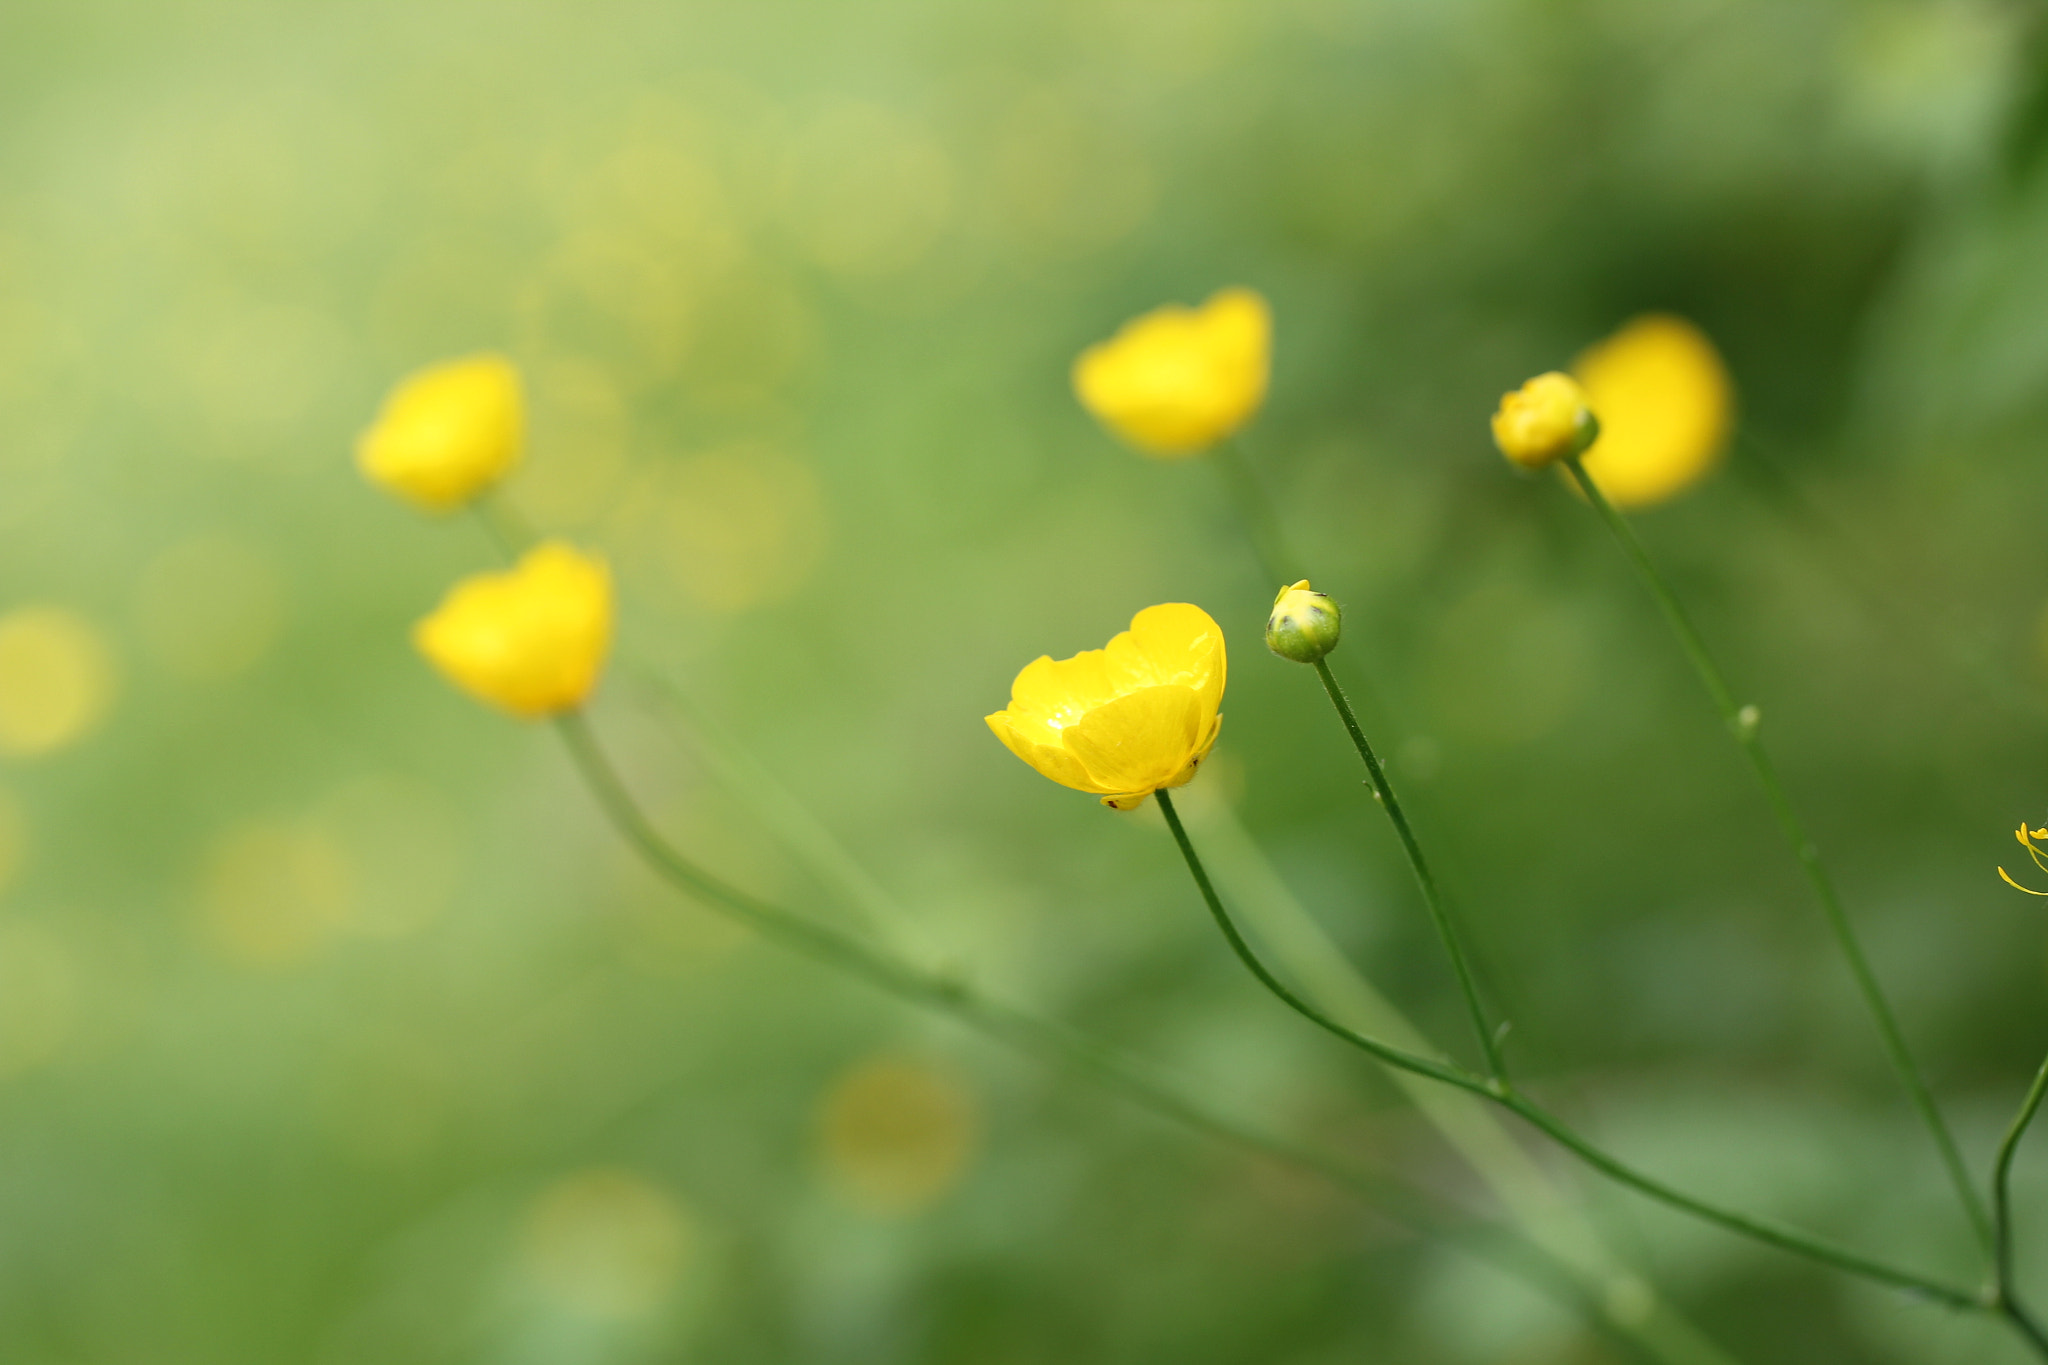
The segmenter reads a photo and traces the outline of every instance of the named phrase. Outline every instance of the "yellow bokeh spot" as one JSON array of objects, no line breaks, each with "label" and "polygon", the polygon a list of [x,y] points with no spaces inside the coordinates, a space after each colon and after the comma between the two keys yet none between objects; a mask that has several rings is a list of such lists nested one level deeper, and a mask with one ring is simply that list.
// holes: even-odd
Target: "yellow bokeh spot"
[{"label": "yellow bokeh spot", "polygon": [[850,277],[895,274],[917,264],[949,221],[952,205],[952,170],[945,152],[921,126],[880,106],[854,102],[824,112],[801,129],[790,145],[784,164],[782,207],[786,223],[804,253],[818,265]]},{"label": "yellow bokeh spot", "polygon": [[258,549],[226,536],[206,535],[180,542],[156,557],[145,569],[137,589],[136,612],[141,641],[151,658],[170,673],[197,681],[222,680],[244,672],[262,659],[276,639],[283,615],[283,594],[280,576],[272,560]]},{"label": "yellow bokeh spot", "polygon": [[1150,216],[1157,197],[1157,180],[1136,145],[1119,133],[1116,120],[1105,120],[1062,92],[1042,89],[1020,98],[1006,116],[989,155],[997,230],[1027,246],[1055,253],[1080,253],[1106,247],[1128,236]]},{"label": "yellow bokeh spot", "polygon": [[694,605],[713,612],[734,613],[785,600],[805,583],[823,555],[827,521],[818,481],[807,462],[776,447],[755,442],[689,455],[656,477],[658,496],[631,510],[638,531],[662,559],[675,587]]},{"label": "yellow bokeh spot", "polygon": [[951,1077],[924,1063],[908,1058],[881,1056],[860,1063],[837,1079],[821,1099],[816,1150],[822,1173],[833,1192],[856,1209],[882,1216],[906,1216],[930,1207],[957,1185],[973,1155],[980,1136],[980,1120],[972,1097]]},{"label": "yellow bokeh spot", "polygon": [[565,529],[587,526],[607,509],[617,495],[627,465],[633,434],[630,406],[606,367],[585,359],[559,358],[537,369],[534,383],[533,454],[518,486],[521,509],[538,523]]},{"label": "yellow bokeh spot", "polygon": [[36,925],[20,922],[0,923],[0,1076],[12,1076],[52,1060],[70,1035],[76,1018],[77,973],[73,956],[56,934]]},{"label": "yellow bokeh spot", "polygon": [[201,880],[199,908],[202,928],[209,942],[230,960],[253,967],[281,967],[300,963],[316,955],[350,919],[355,881],[348,857],[337,839],[322,826],[304,822],[253,820],[230,827],[217,838],[208,852]]},{"label": "yellow bokeh spot", "polygon": [[1579,356],[1573,367],[1600,425],[1600,435],[1582,457],[1583,467],[1610,501],[1623,508],[1645,507],[1671,498],[1705,477],[1721,459],[1733,427],[1734,387],[1721,357],[1707,336],[1689,320],[1666,314],[1648,314],[1635,319]]},{"label": "yellow bokeh spot", "polygon": [[596,1167],[567,1176],[543,1192],[529,1210],[521,1246],[522,1270],[535,1287],[557,1306],[593,1318],[622,1321],[646,1316],[660,1309],[672,1296],[689,1262],[696,1239],[688,1215],[664,1189],[632,1170]]},{"label": "yellow bokeh spot", "polygon": [[115,695],[115,672],[111,652],[98,630],[80,615],[59,607],[37,606],[17,609],[0,618],[0,753],[29,757],[61,749],[85,737],[101,723]]},{"label": "yellow bokeh spot", "polygon": [[319,828],[329,830],[347,857],[352,904],[346,917],[348,931],[373,938],[396,939],[416,935],[440,919],[452,900],[463,868],[463,837],[459,815],[445,794],[421,782],[395,777],[373,776],[353,780],[329,793],[319,806]]}]

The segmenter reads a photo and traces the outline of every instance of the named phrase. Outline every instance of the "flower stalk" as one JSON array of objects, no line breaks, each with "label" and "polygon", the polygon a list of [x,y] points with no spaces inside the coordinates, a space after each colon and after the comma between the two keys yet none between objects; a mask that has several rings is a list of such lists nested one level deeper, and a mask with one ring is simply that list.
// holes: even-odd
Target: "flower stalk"
[{"label": "flower stalk", "polygon": [[1160,791],[1160,807],[1203,900],[1238,959],[1274,996],[1315,1024],[1386,1063],[1486,1097],[1524,1119],[1596,1171],[1663,1204],[1736,1233],[1869,1280],[1906,1290],[1953,1309],[2003,1312],[1984,1295],[1892,1265],[1769,1220],[1747,1215],[1686,1193],[1632,1167],[1577,1133],[1569,1125],[1503,1080],[1490,1080],[1456,1066],[1423,1058],[1347,1028],[1301,998],[1276,977],[1247,942],[1222,904],[1168,794]]},{"label": "flower stalk", "polygon": [[1888,1058],[1934,1143],[1964,1211],[1987,1252],[1995,1245],[1992,1221],[1969,1176],[1958,1147],[1907,1044],[1901,1028],[1817,850],[1796,813],[1759,738],[1756,708],[1739,705],[1728,682],[1676,595],[1628,523],[1601,491],[1576,455],[1564,458],[1564,467],[1616,539],[1670,626],[1735,742],[1751,764],[1778,825],[1816,897],[1863,1000],[1878,1029]]},{"label": "flower stalk", "polygon": [[987,997],[957,978],[899,961],[884,951],[733,887],[691,861],[665,839],[632,796],[593,732],[584,712],[577,709],[554,718],[575,767],[614,829],[658,876],[709,908],[748,925],[764,937],[834,970],[846,972],[900,999],[944,1014],[985,1036],[1049,1063],[1068,1066],[1139,1107],[1205,1136],[1315,1174],[1365,1201],[1387,1219],[1417,1234],[1441,1237],[1575,1307],[1591,1322],[1616,1335],[1637,1336],[1642,1326],[1617,1320],[1589,1297],[1559,1256],[1519,1235],[1448,1222],[1427,1208],[1427,1195],[1385,1172],[1370,1172],[1306,1144],[1251,1125],[1174,1091],[1117,1050],[1070,1028]]},{"label": "flower stalk", "polygon": [[1434,925],[1453,966],[1484,1057],[1488,1076],[1497,1082],[1505,1082],[1506,1073],[1496,1031],[1489,1023],[1469,960],[1425,856],[1383,768],[1325,658],[1313,662],[1319,678],[1364,765],[1375,800],[1381,805],[1397,834]]},{"label": "flower stalk", "polygon": [[2017,1300],[2014,1270],[2013,1229],[2009,1178],[2018,1146],[2048,1093],[2048,1058],[2044,1060],[2001,1142],[1995,1162],[1993,1181],[1993,1213],[1995,1224],[1995,1289],[2000,1311],[2045,1354],[2048,1354],[2048,1333]]}]

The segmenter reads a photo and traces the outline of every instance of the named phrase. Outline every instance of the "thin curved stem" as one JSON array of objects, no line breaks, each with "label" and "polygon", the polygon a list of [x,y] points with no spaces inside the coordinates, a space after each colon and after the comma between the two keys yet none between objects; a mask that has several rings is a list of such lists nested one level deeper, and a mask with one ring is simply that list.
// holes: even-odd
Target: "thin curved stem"
[{"label": "thin curved stem", "polygon": [[2016,1297],[2013,1245],[2013,1223],[2010,1192],[2010,1173],[2020,1141],[2048,1094],[2048,1058],[2044,1060],[2000,1144],[1995,1162],[1992,1186],[1996,1235],[1995,1252],[1996,1289],[2000,1303],[2017,1326],[2029,1331],[2048,1348],[2048,1338],[2041,1337],[2041,1330],[2018,1304]]},{"label": "thin curved stem", "polygon": [[1226,939],[1244,966],[1268,989],[1291,1008],[1329,1032],[1390,1065],[1477,1094],[1497,1098],[1496,1084],[1454,1065],[1430,1059],[1353,1030],[1304,1000],[1276,977],[1251,948],[1224,907],[1183,826],[1169,793],[1164,788],[1154,793],[1208,908]]},{"label": "thin curved stem", "polygon": [[1816,848],[1799,819],[1760,740],[1756,710],[1739,706],[1729,683],[1670,586],[1626,521],[1606,498],[1575,455],[1565,462],[1571,476],[1620,544],[1665,617],[1737,745],[1750,762],[1778,824],[1821,907],[1868,1010],[1876,1024],[1889,1059],[1935,1145],[1966,1214],[1987,1252],[1996,1252],[1991,1218],[1971,1181],[1958,1146],[1906,1042],[1900,1026]]},{"label": "thin curved stem", "polygon": [[1367,770],[1372,792],[1394,826],[1429,913],[1452,964],[1480,1043],[1488,1075],[1497,1080],[1505,1079],[1505,1070],[1496,1035],[1487,1019],[1468,958],[1419,843],[1380,762],[1365,735],[1349,703],[1325,659],[1317,659],[1313,666]]},{"label": "thin curved stem", "polygon": [[649,821],[597,741],[583,712],[559,716],[557,725],[577,769],[615,829],[659,876],[709,907],[744,922],[769,939],[825,965],[854,975],[894,996],[940,1012],[997,1041],[1052,1062],[1069,1065],[1144,1109],[1212,1138],[1312,1172],[1368,1202],[1377,1212],[1411,1231],[1444,1238],[1567,1301],[1608,1330],[1631,1336],[1638,1324],[1607,1321],[1608,1313],[1578,1284],[1570,1265],[1527,1239],[1454,1225],[1427,1211],[1425,1196],[1388,1176],[1369,1173],[1297,1141],[1253,1127],[1178,1094],[1112,1048],[1067,1027],[981,995],[959,980],[901,962],[878,949],[730,886],[677,851]]},{"label": "thin curved stem", "polygon": [[1215,891],[1166,791],[1156,793],[1173,835],[1204,900],[1233,951],[1258,980],[1286,1004],[1320,1026],[1384,1061],[1489,1097],[1527,1121],[1600,1173],[1668,1206],[1737,1233],[1873,1281],[1905,1289],[1953,1308],[1987,1311],[1994,1307],[1978,1294],[1862,1255],[1768,1220],[1740,1213],[1688,1194],[1638,1170],[1596,1146],[1558,1118],[1502,1081],[1491,1082],[1457,1068],[1427,1062],[1339,1025],[1280,983],[1248,945]]}]

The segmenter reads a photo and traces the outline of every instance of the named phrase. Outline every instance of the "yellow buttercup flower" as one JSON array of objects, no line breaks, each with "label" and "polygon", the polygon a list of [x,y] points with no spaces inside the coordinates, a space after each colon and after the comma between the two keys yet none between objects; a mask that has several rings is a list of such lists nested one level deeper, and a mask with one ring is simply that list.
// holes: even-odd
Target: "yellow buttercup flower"
[{"label": "yellow buttercup flower", "polygon": [[1115,434],[1144,453],[1166,458],[1198,454],[1238,431],[1259,409],[1267,391],[1270,368],[1271,314],[1264,297],[1249,289],[1235,286],[1217,292],[1196,309],[1169,304],[1128,321],[1112,338],[1084,349],[1073,365],[1072,382],[1082,405]]},{"label": "yellow buttercup flower", "polygon": [[1505,395],[1490,422],[1496,445],[1507,459],[1525,469],[1538,470],[1584,450],[1600,428],[1581,386],[1568,375],[1552,371],[1528,380],[1521,388]]},{"label": "yellow buttercup flower", "polygon": [[[2033,862],[2041,871],[2048,872],[2048,858],[2044,858],[2042,850],[2035,841],[2048,839],[2048,828],[2029,829],[2024,820],[2015,833],[2017,840],[2028,851]],[[2048,892],[2031,889],[2017,882],[2000,865],[1997,869],[1999,877],[2009,885],[2028,894],[2038,896],[2048,896]]]},{"label": "yellow buttercup flower", "polygon": [[1600,436],[1582,457],[1583,467],[1610,501],[1623,508],[1647,506],[1664,501],[1692,486],[1717,466],[1732,429],[1734,400],[1732,380],[1712,342],[1690,321],[1667,314],[1649,314],[1635,319],[1579,356],[1572,367],[1600,421]]},{"label": "yellow buttercup flower", "polygon": [[1152,606],[1136,614],[1129,630],[1114,637],[1106,647],[1057,661],[1043,656],[1026,666],[1014,680],[1009,707],[985,719],[999,739],[1030,766],[1060,784],[1101,796],[1104,804],[1120,810],[1136,809],[1153,791],[1185,785],[1214,745],[1222,721],[1218,710],[1227,675],[1224,637],[1218,624],[1197,606],[1176,603]]},{"label": "yellow buttercup flower", "polygon": [[523,718],[538,718],[576,709],[594,688],[610,645],[614,612],[611,576],[605,561],[585,555],[562,542],[547,541],[526,552],[510,571],[476,574],[457,583],[435,611],[415,625],[414,644],[452,683],[477,698]]},{"label": "yellow buttercup flower", "polygon": [[501,355],[481,354],[432,365],[407,377],[390,393],[373,425],[357,440],[357,463],[366,478],[429,511],[447,511],[461,507],[507,474],[517,464],[523,449],[525,425],[524,401],[518,371]]}]

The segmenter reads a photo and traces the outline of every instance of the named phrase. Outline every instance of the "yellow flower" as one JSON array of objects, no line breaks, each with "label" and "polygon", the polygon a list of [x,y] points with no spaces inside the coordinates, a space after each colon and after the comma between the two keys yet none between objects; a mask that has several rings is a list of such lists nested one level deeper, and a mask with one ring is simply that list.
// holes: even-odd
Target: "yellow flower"
[{"label": "yellow flower", "polygon": [[1129,321],[1111,338],[1085,349],[1074,363],[1071,380],[1083,406],[1114,433],[1139,450],[1157,457],[1197,455],[1236,432],[1258,411],[1266,394],[1270,369],[1271,317],[1265,298],[1248,288],[1234,287],[1219,291],[1196,309],[1168,304]]},{"label": "yellow flower", "polygon": [[1213,746],[1222,721],[1218,711],[1226,677],[1225,640],[1216,622],[1197,606],[1166,603],[1143,610],[1105,647],[1058,661],[1043,656],[1026,666],[1014,680],[1009,707],[985,719],[999,739],[1030,766],[1058,783],[1103,797],[1104,804],[1120,810],[1134,809],[1155,790],[1185,785]]},{"label": "yellow flower", "polygon": [[1673,315],[1652,314],[1638,317],[1579,356],[1572,367],[1600,420],[1600,437],[1583,455],[1583,467],[1610,501],[1623,508],[1653,505],[1684,491],[1712,470],[1725,449],[1733,420],[1733,385],[1713,343],[1694,324]]},{"label": "yellow flower", "polygon": [[476,574],[457,583],[435,611],[416,624],[413,636],[417,648],[457,687],[518,717],[539,718],[577,708],[593,690],[609,647],[613,621],[612,585],[608,565],[561,542],[547,541],[526,552],[509,572]]},{"label": "yellow flower", "polygon": [[373,425],[357,440],[357,464],[364,475],[387,490],[431,512],[458,509],[507,474],[519,460],[524,442],[524,404],[518,371],[501,355],[481,354],[431,365],[407,377],[390,393]]},{"label": "yellow flower", "polygon": [[[2036,867],[2048,873],[2048,859],[2044,859],[2042,851],[2036,844],[2035,840],[2048,840],[2048,828],[2029,830],[2024,820],[2016,831],[2015,836],[2022,846],[2026,848]],[[2034,896],[2048,896],[2048,892],[2035,890],[2022,885],[2015,880],[2000,865],[1997,869],[1999,876],[2010,886]]]},{"label": "yellow flower", "polygon": [[1519,389],[1504,395],[1491,423],[1496,445],[1510,461],[1528,470],[1538,470],[1585,449],[1599,429],[1583,389],[1570,376],[1554,371],[1530,379]]}]

